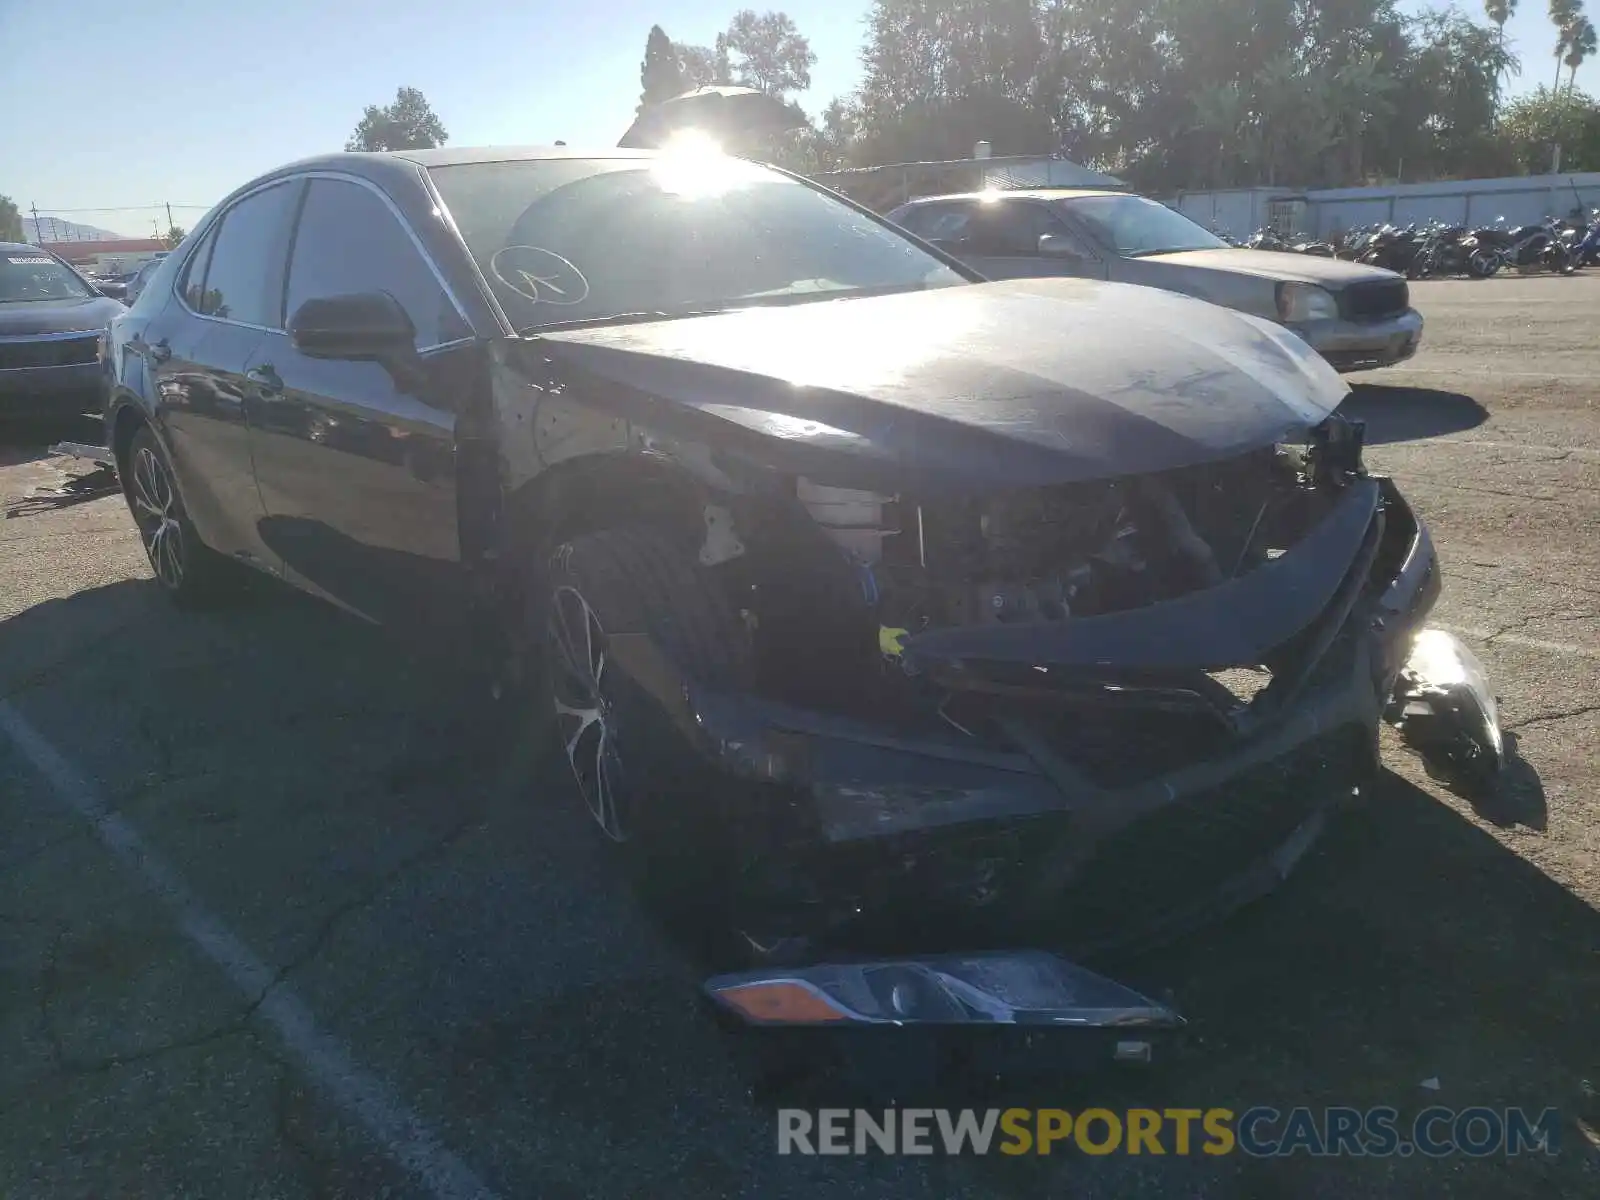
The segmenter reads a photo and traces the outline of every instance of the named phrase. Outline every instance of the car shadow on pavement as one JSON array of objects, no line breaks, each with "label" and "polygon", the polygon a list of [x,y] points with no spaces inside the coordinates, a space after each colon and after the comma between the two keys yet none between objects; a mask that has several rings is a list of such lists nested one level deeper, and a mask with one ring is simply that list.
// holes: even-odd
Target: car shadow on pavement
[{"label": "car shadow on pavement", "polygon": [[36,437],[30,436],[25,439],[12,440],[0,432],[0,467],[17,466],[46,459],[51,456],[46,445],[40,443]]},{"label": "car shadow on pavement", "polygon": [[1343,416],[1366,423],[1366,443],[1374,445],[1427,439],[1477,428],[1488,419],[1489,411],[1468,395],[1431,388],[1364,382],[1353,385],[1351,393],[1338,410]]},{"label": "car shadow on pavement", "polygon": [[1468,789],[1457,792],[1478,816],[1499,828],[1510,829],[1519,826],[1541,833],[1548,829],[1547,797],[1539,773],[1518,751],[1519,736],[1513,731],[1503,731],[1505,752],[1504,767],[1492,788],[1481,794]]},{"label": "car shadow on pavement", "polygon": [[[1592,1008],[1600,989],[1600,914],[1465,813],[1392,773],[1383,774],[1359,806],[1342,815],[1299,871],[1278,892],[1231,919],[1173,946],[1116,964],[1116,977],[1171,999],[1190,1021],[1188,1034],[1148,1071],[1057,1075],[1027,1085],[1018,1102],[1040,1105],[1247,1107],[1254,1105],[1392,1105],[1409,1115],[1428,1105],[1557,1108],[1562,1116],[1562,1155],[1488,1160],[1450,1178],[1452,1196],[1579,1195],[1600,1159],[1577,1123],[1600,1121],[1588,1082],[1600,1076]],[[243,643],[250,651],[228,657],[229,694],[321,698],[342,708],[358,708],[390,670],[394,644],[341,615],[274,588],[239,611],[196,618],[174,614],[149,582],[127,581],[42,603],[0,624],[0,691],[25,710],[43,677],[59,684],[72,663],[60,657],[19,674],[13,655],[30,647],[76,647],[77,655],[118,655],[100,669],[101,685],[126,690],[146,676],[159,691],[129,701],[159,703],[166,726],[183,706],[181,688],[209,669],[206,641]],[[1283,1195],[1426,1194],[1462,1161],[1318,1159],[1297,1155],[1269,1166],[1284,1173]],[[440,1043],[471,1042],[471,1029],[525,1021],[525,1001],[506,987],[429,1034]],[[634,1044],[636,1075],[590,1083],[617,1101],[667,1069],[672,1050]],[[287,711],[259,728],[255,755],[292,760],[308,726]],[[617,1026],[618,1014],[591,1011],[562,1033],[573,1044]],[[420,685],[416,704],[461,705],[462,690]],[[982,1106],[986,1099],[975,1086],[947,1098],[958,1106]],[[85,683],[80,718],[92,725],[97,694]],[[1210,1173],[1221,1164],[1191,1162],[1162,1169]],[[1046,1158],[1027,1169],[1050,1172],[1055,1190],[1061,1167]],[[468,730],[477,722],[470,712],[440,725]],[[332,869],[308,853],[304,870]],[[505,1053],[499,1041],[481,1051],[487,1058]],[[242,784],[212,776],[220,792]],[[536,924],[526,936],[557,937]],[[1096,1165],[1074,1155],[1069,1170]],[[459,803],[446,788],[437,803]],[[451,934],[472,943],[472,928]],[[502,828],[493,838],[527,835]]]},{"label": "car shadow on pavement", "polygon": [[[1593,997],[1600,994],[1600,913],[1452,804],[1386,771],[1360,805],[1340,817],[1316,852],[1278,893],[1188,943],[1143,957],[1135,968],[1146,980],[1168,980],[1194,1035],[1174,1073],[1184,1091],[1218,1104],[1392,1104],[1406,1113],[1433,1103],[1460,1109],[1478,1104],[1561,1110],[1568,1167],[1600,1168],[1600,1146],[1578,1126],[1600,1118],[1591,1084],[1600,1065],[1593,1033]],[[1514,788],[1542,797],[1526,824],[1541,826],[1543,788],[1532,765],[1516,758]]]}]

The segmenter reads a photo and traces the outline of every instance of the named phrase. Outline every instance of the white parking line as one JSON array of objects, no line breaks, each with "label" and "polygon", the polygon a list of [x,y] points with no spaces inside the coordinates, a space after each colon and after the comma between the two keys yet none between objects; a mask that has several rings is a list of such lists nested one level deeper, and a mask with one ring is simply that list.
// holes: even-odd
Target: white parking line
[{"label": "white parking line", "polygon": [[147,845],[133,825],[107,805],[97,790],[9,703],[0,699],[0,729],[51,785],[58,799],[89,824],[100,842],[168,907],[182,933],[219,968],[248,1001],[261,1000],[256,1010],[307,1074],[346,1115],[361,1124],[394,1162],[414,1176],[439,1200],[492,1200],[494,1193],[422,1123],[385,1084],[358,1066],[343,1044],[320,1028],[307,1006],[286,982],[274,982],[275,972],[209,911],[183,879]]},{"label": "white parking line", "polygon": [[1519,646],[1554,653],[1594,659],[1600,659],[1600,648],[1536,638],[1513,633],[1500,633],[1490,630],[1446,624],[1440,624],[1439,628],[1474,640]]},{"label": "white parking line", "polygon": [[1462,446],[1479,447],[1495,450],[1504,450],[1557,455],[1576,458],[1600,460],[1600,448],[1576,447],[1534,443],[1522,443],[1466,438],[1443,437],[1427,439],[1427,446]]},{"label": "white parking line", "polygon": [[1392,368],[1394,375],[1378,377],[1362,381],[1374,384],[1393,384],[1396,376],[1405,375],[1449,376],[1476,379],[1534,379],[1593,383],[1595,378],[1592,374],[1576,372],[1522,371],[1488,370],[1476,368],[1431,368],[1406,366]]}]

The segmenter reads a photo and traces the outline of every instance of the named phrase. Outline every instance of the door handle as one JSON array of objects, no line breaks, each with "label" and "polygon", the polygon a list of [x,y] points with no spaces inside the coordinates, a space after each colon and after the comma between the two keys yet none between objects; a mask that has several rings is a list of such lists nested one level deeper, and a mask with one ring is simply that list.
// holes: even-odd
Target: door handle
[{"label": "door handle", "polygon": [[281,392],[284,386],[281,378],[273,367],[269,364],[263,364],[252,368],[246,372],[246,379],[257,385],[262,393],[269,394]]}]

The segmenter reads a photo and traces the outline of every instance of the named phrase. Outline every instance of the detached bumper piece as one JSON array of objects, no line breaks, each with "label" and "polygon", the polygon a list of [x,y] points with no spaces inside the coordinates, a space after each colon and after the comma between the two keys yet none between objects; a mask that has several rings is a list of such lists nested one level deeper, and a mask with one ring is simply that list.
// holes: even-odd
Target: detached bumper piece
[{"label": "detached bumper piece", "polygon": [[1505,751],[1496,702],[1483,667],[1471,650],[1452,634],[1431,628],[1418,634],[1401,672],[1386,717],[1397,727],[1405,743],[1421,756],[1430,774],[1472,799],[1492,793],[1505,766]]}]

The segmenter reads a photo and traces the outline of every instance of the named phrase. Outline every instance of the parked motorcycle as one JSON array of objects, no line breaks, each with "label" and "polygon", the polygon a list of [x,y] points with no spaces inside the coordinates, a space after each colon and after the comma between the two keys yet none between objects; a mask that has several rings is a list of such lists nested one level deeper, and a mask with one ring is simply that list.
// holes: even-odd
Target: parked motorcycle
[{"label": "parked motorcycle", "polygon": [[1349,249],[1350,257],[1357,262],[1377,266],[1411,276],[1424,239],[1413,226],[1403,229],[1390,225],[1383,225],[1364,232]]},{"label": "parked motorcycle", "polygon": [[1591,211],[1587,224],[1575,224],[1576,235],[1570,250],[1579,267],[1600,265],[1600,207]]},{"label": "parked motorcycle", "polygon": [[1486,278],[1496,273],[1502,264],[1498,254],[1480,240],[1478,231],[1470,231],[1464,226],[1449,226],[1435,222],[1427,227],[1409,273],[1415,278],[1450,276],[1466,276],[1472,278]]},{"label": "parked motorcycle", "polygon": [[1479,229],[1475,234],[1480,246],[1493,253],[1502,265],[1525,271],[1544,269],[1568,276],[1577,270],[1578,262],[1573,252],[1560,236],[1559,224],[1552,219],[1520,227],[1509,231],[1503,228],[1504,217],[1496,226]]},{"label": "parked motorcycle", "polygon": [[1335,250],[1332,244],[1301,233],[1294,233],[1285,237],[1268,228],[1262,228],[1255,231],[1244,243],[1247,248],[1273,251],[1298,253],[1324,257],[1335,257]]}]

